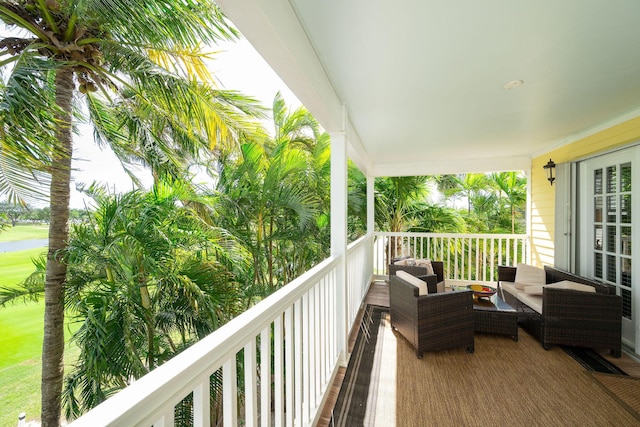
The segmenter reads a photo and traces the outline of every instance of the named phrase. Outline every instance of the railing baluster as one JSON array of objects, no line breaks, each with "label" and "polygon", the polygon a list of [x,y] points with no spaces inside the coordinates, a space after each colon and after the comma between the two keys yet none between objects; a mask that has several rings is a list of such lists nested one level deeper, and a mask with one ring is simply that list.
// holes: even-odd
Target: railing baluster
[{"label": "railing baluster", "polygon": [[495,244],[494,246],[495,240],[491,238],[490,245],[490,279],[492,282],[494,278],[495,262],[495,254],[494,250],[495,248]]},{"label": "railing baluster", "polygon": [[292,409],[294,425],[302,425],[302,407],[303,403],[302,376],[302,358],[303,354],[302,337],[303,326],[302,317],[302,304],[304,297],[294,304],[294,356],[293,369],[294,375],[293,404]]},{"label": "railing baluster", "polygon": [[235,357],[234,355],[223,364],[223,393],[224,397],[223,402],[223,407],[224,427],[233,427],[237,426],[237,369]]},{"label": "railing baluster", "polygon": [[260,394],[261,398],[260,405],[260,423],[262,427],[271,427],[271,361],[271,324],[261,331],[260,340]]},{"label": "railing baluster", "polygon": [[175,423],[175,409],[173,405],[165,411],[165,412],[158,420],[153,423],[153,427],[174,427]]},{"label": "railing baluster", "polygon": [[210,417],[210,397],[209,376],[207,376],[201,380],[193,390],[193,401],[194,427],[202,427],[209,426],[211,422]]},{"label": "railing baluster", "polygon": [[316,323],[314,320],[316,316],[314,288],[309,291],[309,298],[307,304],[307,309],[308,313],[307,320],[307,341],[306,350],[308,354],[306,358],[307,366],[303,366],[303,372],[306,372],[309,378],[305,383],[307,386],[307,404],[306,411],[304,415],[304,422],[308,423],[311,412],[311,408],[315,408],[315,401],[316,377],[315,373],[316,343]]},{"label": "railing baluster", "polygon": [[318,289],[318,304],[317,327],[318,353],[317,368],[318,382],[319,382],[317,390],[318,395],[321,395],[323,389],[327,381],[326,372],[326,356],[327,348],[326,344],[325,313],[325,304],[326,298],[325,289],[327,280],[325,276],[320,283]]},{"label": "railing baluster", "polygon": [[[274,324],[274,391],[275,427],[283,427],[285,423],[285,403],[287,386],[284,372],[285,366],[288,362],[288,348],[290,344],[285,339],[285,326],[286,320],[283,319],[283,315],[279,315]],[[284,318],[287,318],[290,307],[284,312]]]},{"label": "railing baluster", "polygon": [[[293,311],[295,304],[287,310],[285,316],[285,344],[286,348],[285,355],[285,373],[290,373],[295,372],[294,360],[295,346],[293,320],[294,315]],[[293,375],[285,375],[285,413],[286,425],[289,427],[293,427],[295,414],[294,407],[294,378],[295,374]]]},{"label": "railing baluster", "polygon": [[256,343],[255,338],[244,346],[244,362],[245,414],[245,425],[248,427],[252,427],[257,426],[257,383],[255,373],[257,368],[256,355]]}]

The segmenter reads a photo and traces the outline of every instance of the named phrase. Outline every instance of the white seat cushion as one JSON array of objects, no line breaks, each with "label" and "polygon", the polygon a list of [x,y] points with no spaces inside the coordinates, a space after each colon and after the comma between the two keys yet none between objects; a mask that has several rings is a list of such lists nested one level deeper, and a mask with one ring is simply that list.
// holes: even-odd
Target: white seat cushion
[{"label": "white seat cushion", "polygon": [[419,291],[419,295],[427,295],[428,293],[427,283],[420,279],[404,271],[401,270],[396,273],[397,277],[401,278],[414,286],[418,287]]},{"label": "white seat cushion", "polygon": [[542,296],[543,294],[544,288],[549,285],[525,285],[523,291],[525,294]]},{"label": "white seat cushion", "polygon": [[544,269],[528,265],[527,264],[519,263],[516,269],[515,283],[515,287],[520,290],[524,290],[525,285],[546,285],[546,275]]},{"label": "white seat cushion", "polygon": [[538,313],[542,315],[543,298],[542,296],[534,295],[527,294],[523,292],[518,292],[518,300],[524,304],[525,304]]},{"label": "white seat cushion", "polygon": [[509,293],[514,296],[517,296],[518,292],[518,288],[517,290],[514,282],[501,281],[500,284],[501,288],[505,291]]}]

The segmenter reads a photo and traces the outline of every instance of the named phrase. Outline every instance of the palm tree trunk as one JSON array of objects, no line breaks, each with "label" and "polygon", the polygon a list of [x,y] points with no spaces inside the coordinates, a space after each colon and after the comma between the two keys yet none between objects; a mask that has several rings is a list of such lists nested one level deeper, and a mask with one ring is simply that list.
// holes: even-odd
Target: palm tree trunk
[{"label": "palm tree trunk", "polygon": [[141,280],[140,289],[142,304],[145,314],[144,314],[147,333],[147,353],[148,351],[147,360],[148,370],[150,371],[154,369],[155,363],[155,333],[153,317],[151,313],[151,300],[148,287],[146,284],[146,280]]},{"label": "palm tree trunk", "polygon": [[52,158],[50,194],[50,221],[45,286],[45,300],[44,331],[42,359],[41,400],[41,421],[43,427],[59,426],[61,413],[61,397],[64,369],[64,287],[67,269],[66,265],[57,253],[66,247],[68,236],[68,226],[70,194],[72,143],[71,123],[72,117],[73,74],[70,70],[62,68],[58,71],[55,78],[56,92],[56,103],[60,111],[57,115],[58,127]]},{"label": "palm tree trunk", "polygon": [[269,227],[269,234],[270,238],[268,240],[267,252],[268,270],[269,284],[270,290],[274,290],[273,264],[273,241],[271,238],[273,235],[274,220],[271,216]]}]

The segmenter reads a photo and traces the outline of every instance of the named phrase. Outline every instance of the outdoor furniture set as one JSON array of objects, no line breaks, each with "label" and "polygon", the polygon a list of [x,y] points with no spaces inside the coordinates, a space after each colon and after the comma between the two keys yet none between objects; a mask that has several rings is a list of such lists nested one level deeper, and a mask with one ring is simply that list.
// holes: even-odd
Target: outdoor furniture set
[{"label": "outdoor furniture set", "polygon": [[523,327],[539,340],[546,350],[553,344],[608,349],[615,358],[621,356],[621,327],[622,305],[621,297],[615,295],[615,287],[547,266],[543,269],[521,264],[516,267],[498,267],[498,292],[489,299],[482,298],[474,299],[471,290],[444,291],[443,263],[438,261],[418,260],[402,260],[400,264],[389,264],[389,288],[391,325],[413,345],[419,358],[427,351],[464,347],[470,352],[474,351],[473,332],[497,333],[511,336],[514,340],[518,339],[518,326]]}]

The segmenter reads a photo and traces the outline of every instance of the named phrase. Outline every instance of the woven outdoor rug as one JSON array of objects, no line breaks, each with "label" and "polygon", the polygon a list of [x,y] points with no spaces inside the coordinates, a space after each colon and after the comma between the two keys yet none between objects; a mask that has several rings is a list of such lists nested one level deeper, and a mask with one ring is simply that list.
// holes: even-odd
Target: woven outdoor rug
[{"label": "woven outdoor rug", "polygon": [[597,384],[601,386],[609,395],[625,408],[640,421],[640,378],[635,378],[623,375],[619,375],[597,372],[588,372]]},{"label": "woven outdoor rug", "polygon": [[[593,376],[556,345],[546,352],[538,341],[521,329],[518,343],[505,336],[486,334],[475,334],[475,352],[469,355],[464,348],[424,353],[423,359],[418,359],[413,348],[399,333],[391,331],[386,309],[368,306],[373,321],[363,320],[369,327],[360,330],[333,413],[334,426],[481,426],[494,425],[561,426],[639,425],[636,416],[617,398],[595,381]],[[380,354],[376,354],[374,346],[379,346]]]}]

